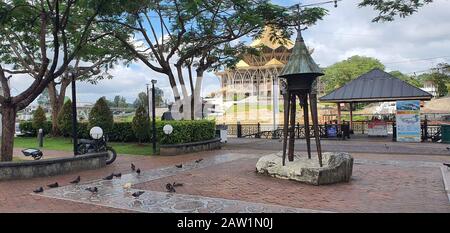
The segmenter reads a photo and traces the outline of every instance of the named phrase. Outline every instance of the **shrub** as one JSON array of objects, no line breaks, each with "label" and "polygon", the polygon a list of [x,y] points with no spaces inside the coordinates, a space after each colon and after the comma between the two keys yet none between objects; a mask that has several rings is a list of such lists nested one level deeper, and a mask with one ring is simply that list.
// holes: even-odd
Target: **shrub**
[{"label": "shrub", "polygon": [[[31,121],[24,121],[19,123],[19,128],[21,132],[25,134],[25,136],[33,137],[37,136],[37,129],[33,126],[33,122]],[[46,121],[43,125],[43,129],[47,134],[51,134],[52,132],[52,124],[50,121]]]},{"label": "shrub", "polygon": [[58,117],[57,121],[58,127],[61,132],[63,136],[71,136],[72,134],[72,120],[73,116],[72,111],[72,102],[69,100],[67,100],[64,104],[58,115]]},{"label": "shrub", "polygon": [[133,118],[132,123],[132,127],[133,131],[137,138],[139,143],[148,138],[149,134],[149,118],[148,114],[143,105],[139,105]]},{"label": "shrub", "polygon": [[113,126],[114,121],[113,119],[113,115],[104,97],[101,98],[97,100],[97,101],[90,112],[89,117],[89,128],[96,126],[100,127],[103,131],[105,135],[106,135],[110,134]]},{"label": "shrub", "polygon": [[[161,145],[162,144],[177,144],[209,140],[215,138],[215,122],[207,120],[184,120],[182,121],[163,121],[157,122],[157,137]],[[163,134],[163,128],[165,124],[170,124],[173,128],[173,132],[169,135]]]},{"label": "shrub", "polygon": [[44,109],[40,106],[38,106],[38,107],[34,113],[33,115],[33,119],[32,124],[33,128],[37,131],[42,128],[43,129],[45,133],[50,133],[45,130],[45,125],[47,121]]}]

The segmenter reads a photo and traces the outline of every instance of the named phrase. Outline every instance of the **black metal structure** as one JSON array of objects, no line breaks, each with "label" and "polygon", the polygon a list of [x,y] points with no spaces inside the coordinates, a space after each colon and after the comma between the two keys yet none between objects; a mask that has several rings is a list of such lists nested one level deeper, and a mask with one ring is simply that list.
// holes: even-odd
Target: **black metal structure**
[{"label": "black metal structure", "polygon": [[155,86],[156,80],[152,80],[152,138],[153,154],[156,154],[156,119],[155,102]]},{"label": "black metal structure", "polygon": [[71,81],[72,99],[72,134],[73,140],[72,138],[73,144],[73,149],[74,155],[77,155],[78,153],[77,147],[78,145],[77,125],[77,119],[76,100],[76,79],[74,74],[72,73],[70,73],[71,77]]},{"label": "black metal structure", "polygon": [[314,136],[316,143],[319,162],[320,167],[322,167],[322,155],[321,150],[317,108],[316,80],[318,76],[324,75],[322,71],[311,57],[301,34],[302,29],[298,25],[297,30],[297,38],[291,55],[288,62],[281,72],[279,76],[285,81],[283,86],[284,106],[283,146],[283,158],[282,162],[285,166],[286,152],[287,151],[289,161],[294,161],[295,129],[296,117],[297,97],[304,112],[305,132],[305,136],[307,144],[308,158],[311,158],[309,115],[309,109],[311,113],[313,125]]}]

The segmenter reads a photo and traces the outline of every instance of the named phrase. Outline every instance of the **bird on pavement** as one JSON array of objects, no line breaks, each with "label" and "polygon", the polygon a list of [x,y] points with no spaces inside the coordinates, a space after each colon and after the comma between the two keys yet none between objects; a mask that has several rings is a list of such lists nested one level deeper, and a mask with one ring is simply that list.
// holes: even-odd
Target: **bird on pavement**
[{"label": "bird on pavement", "polygon": [[171,185],[174,187],[176,187],[183,186],[183,183],[179,183],[175,182]]},{"label": "bird on pavement", "polygon": [[58,182],[55,182],[55,183],[47,185],[49,188],[54,188],[59,187],[59,186]]},{"label": "bird on pavement", "polygon": [[146,192],[144,191],[138,191],[136,192],[135,192],[131,195],[136,198],[137,198],[144,193]]},{"label": "bird on pavement", "polygon": [[181,164],[177,165],[175,165],[175,167],[180,168],[182,168],[183,165]]},{"label": "bird on pavement", "polygon": [[135,167],[136,168],[134,164],[132,162],[131,164],[131,170],[134,171],[135,171]]},{"label": "bird on pavement", "polygon": [[80,182],[81,178],[79,175],[76,179],[70,182],[72,184],[78,184]]},{"label": "bird on pavement", "polygon": [[137,174],[140,174],[141,172],[142,171],[138,168],[136,171]]},{"label": "bird on pavement", "polygon": [[446,147],[446,149],[450,151],[450,147]]},{"label": "bird on pavement", "polygon": [[112,173],[112,174],[103,178],[103,180],[112,180],[114,176],[114,173]]},{"label": "bird on pavement", "polygon": [[116,178],[120,178],[122,175],[123,174],[119,173],[114,174],[113,172],[113,176],[118,177]]},{"label": "bird on pavement", "polygon": [[96,187],[88,187],[90,188],[86,188],[85,190],[90,192],[93,193],[97,193],[98,192],[98,188]]},{"label": "bird on pavement", "polygon": [[167,182],[166,187],[167,191],[170,192],[176,192],[176,191],[173,186],[172,184],[168,183]]},{"label": "bird on pavement", "polygon": [[44,191],[43,187],[40,187],[32,192],[36,193],[40,193]]},{"label": "bird on pavement", "polygon": [[443,163],[443,165],[448,167],[449,169],[450,167],[450,163]]},{"label": "bird on pavement", "polygon": [[197,163],[201,162],[203,159],[204,158],[200,158],[200,159],[194,161]]}]

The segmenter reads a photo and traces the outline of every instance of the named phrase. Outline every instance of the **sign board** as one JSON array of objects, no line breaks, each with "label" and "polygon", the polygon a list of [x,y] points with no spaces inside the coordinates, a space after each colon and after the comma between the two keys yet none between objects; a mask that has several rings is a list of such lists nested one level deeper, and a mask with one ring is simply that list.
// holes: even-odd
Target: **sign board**
[{"label": "sign board", "polygon": [[330,137],[337,137],[337,125],[327,125],[327,136]]},{"label": "sign board", "polygon": [[421,136],[420,113],[420,100],[414,100],[412,101],[397,101],[396,106],[396,115],[397,137],[397,141],[402,142],[421,142]]},{"label": "sign board", "polygon": [[388,135],[387,128],[387,124],[385,121],[376,119],[368,123],[368,135],[371,136],[386,136]]}]

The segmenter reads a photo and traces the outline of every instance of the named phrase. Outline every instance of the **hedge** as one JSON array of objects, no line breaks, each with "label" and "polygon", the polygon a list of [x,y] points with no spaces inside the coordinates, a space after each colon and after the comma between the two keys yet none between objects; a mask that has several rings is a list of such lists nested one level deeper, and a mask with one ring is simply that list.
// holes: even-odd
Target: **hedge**
[{"label": "hedge", "polygon": [[[193,121],[189,120],[184,120],[180,121],[156,121],[157,137],[159,144],[177,144],[201,141],[213,139],[215,136],[215,122],[208,120],[197,120]],[[114,122],[111,132],[108,135],[108,140],[114,142],[139,142],[133,131],[131,122]],[[19,126],[22,132],[30,132],[26,135],[35,137],[37,134],[37,130],[33,128],[31,120],[25,122],[21,122]],[[89,133],[88,122],[78,123],[78,138],[90,138]],[[163,134],[163,127],[167,124],[173,125],[174,131],[169,135]],[[51,122],[46,122],[44,131],[50,133],[52,128]],[[151,138],[151,128],[148,135],[143,142],[149,142]]]}]

